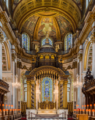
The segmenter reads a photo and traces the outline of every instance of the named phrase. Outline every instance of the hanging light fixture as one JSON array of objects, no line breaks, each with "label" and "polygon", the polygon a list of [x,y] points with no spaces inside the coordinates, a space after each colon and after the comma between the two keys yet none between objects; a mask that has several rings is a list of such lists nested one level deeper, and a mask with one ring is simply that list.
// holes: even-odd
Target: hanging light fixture
[{"label": "hanging light fixture", "polygon": [[16,75],[16,82],[11,84],[13,85],[12,86],[16,88],[17,88],[21,87],[21,83],[19,83],[17,79],[18,77]]},{"label": "hanging light fixture", "polygon": [[76,79],[77,77],[77,81],[73,83],[74,87],[78,87],[82,86],[82,82],[79,82],[79,75],[77,75]]}]

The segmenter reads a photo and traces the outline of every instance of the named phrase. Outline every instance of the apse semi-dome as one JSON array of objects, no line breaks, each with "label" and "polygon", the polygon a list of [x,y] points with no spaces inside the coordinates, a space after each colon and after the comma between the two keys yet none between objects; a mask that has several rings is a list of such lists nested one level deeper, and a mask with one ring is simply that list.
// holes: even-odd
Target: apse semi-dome
[{"label": "apse semi-dome", "polygon": [[[79,4],[80,6],[80,0],[60,0],[60,3],[59,0],[36,0],[38,1],[30,0],[21,0],[17,5],[14,11],[13,17],[15,22],[16,22],[18,28],[20,32],[26,32],[35,39],[39,40],[40,38],[40,37],[44,36],[45,32],[44,34],[43,30],[45,31],[47,26],[48,26],[49,25],[50,32],[49,35],[53,37],[55,39],[60,40],[62,36],[69,32],[75,32],[81,18],[81,12],[78,6]],[[48,21],[48,25],[47,25],[47,21]]]}]

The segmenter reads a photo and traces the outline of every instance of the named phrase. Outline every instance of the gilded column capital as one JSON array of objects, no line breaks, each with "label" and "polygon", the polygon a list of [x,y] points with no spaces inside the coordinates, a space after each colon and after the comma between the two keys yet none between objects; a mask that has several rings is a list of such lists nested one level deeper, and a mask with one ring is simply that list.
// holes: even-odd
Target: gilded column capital
[{"label": "gilded column capital", "polygon": [[60,84],[62,85],[64,81],[62,80],[60,80],[59,83]]},{"label": "gilded column capital", "polygon": [[31,82],[32,81],[27,81],[27,85],[28,83],[30,86]]},{"label": "gilded column capital", "polygon": [[63,82],[64,85],[67,85],[68,83],[67,79],[66,81]]},{"label": "gilded column capital", "polygon": [[31,84],[35,84],[35,81],[33,80],[31,80]]}]

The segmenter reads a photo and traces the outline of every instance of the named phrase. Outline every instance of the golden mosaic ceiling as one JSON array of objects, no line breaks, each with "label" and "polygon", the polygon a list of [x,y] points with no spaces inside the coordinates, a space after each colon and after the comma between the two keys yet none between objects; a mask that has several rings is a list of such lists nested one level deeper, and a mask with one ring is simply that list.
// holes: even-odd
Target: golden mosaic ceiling
[{"label": "golden mosaic ceiling", "polygon": [[[46,25],[47,27],[49,24],[49,29],[53,29],[51,30],[51,34],[56,34],[57,40],[58,38],[58,36],[63,35],[67,32],[73,31],[73,33],[76,29],[81,18],[81,14],[80,10],[77,5],[73,0],[23,0],[16,6],[13,17],[15,21],[20,32],[24,32],[24,31],[28,32],[31,36],[44,36],[43,28],[44,30]],[[43,25],[41,25],[43,19],[49,19],[49,21],[43,23]],[[80,0],[74,0],[79,3],[80,5]],[[53,21],[49,23],[46,23],[50,21],[51,20]],[[38,33],[35,33],[36,32]]]}]

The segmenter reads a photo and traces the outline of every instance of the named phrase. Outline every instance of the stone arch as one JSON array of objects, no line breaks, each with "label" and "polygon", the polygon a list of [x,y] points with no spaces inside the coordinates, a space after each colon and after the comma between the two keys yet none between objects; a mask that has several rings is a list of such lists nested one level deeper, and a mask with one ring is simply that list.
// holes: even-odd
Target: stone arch
[{"label": "stone arch", "polygon": [[[8,63],[6,63],[7,65],[6,64],[7,68],[6,70],[10,71],[11,69],[11,54],[9,42],[7,36],[5,40],[5,37],[4,40],[2,44],[2,48],[5,53],[6,62]],[[4,34],[6,35],[5,31],[0,27],[0,31]]]},{"label": "stone arch", "polygon": [[84,67],[84,71],[88,70],[87,69],[87,65],[88,57],[89,48],[91,44],[91,41],[90,41],[86,43],[86,46],[84,51],[84,55],[82,56],[84,56],[83,63]]}]

